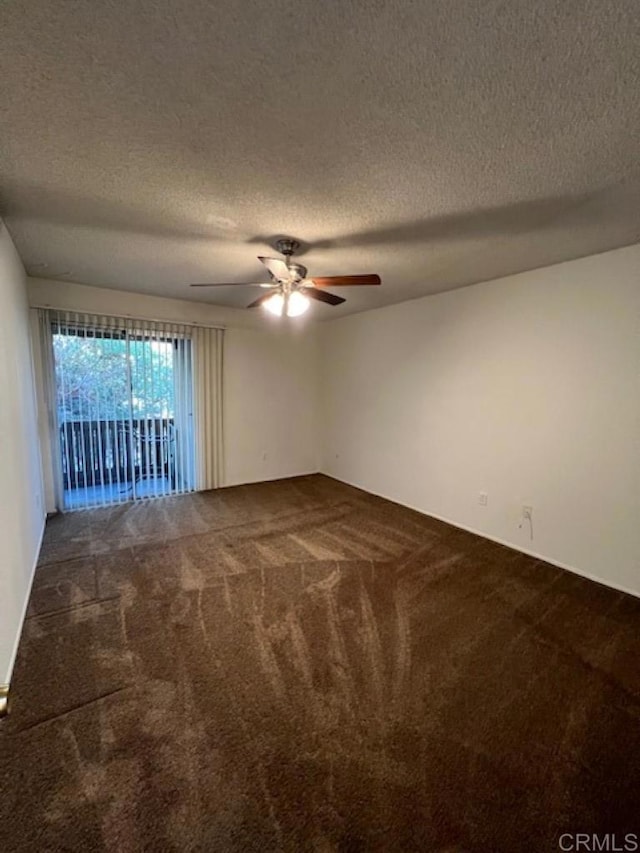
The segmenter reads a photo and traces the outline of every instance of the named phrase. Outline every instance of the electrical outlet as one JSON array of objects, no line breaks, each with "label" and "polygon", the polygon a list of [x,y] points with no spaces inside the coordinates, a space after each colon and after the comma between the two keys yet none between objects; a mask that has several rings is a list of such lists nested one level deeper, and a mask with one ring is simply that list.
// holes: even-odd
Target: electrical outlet
[{"label": "electrical outlet", "polygon": [[484,506],[488,505],[488,493],[484,492],[480,492],[478,497],[478,501],[479,505]]},{"label": "electrical outlet", "polygon": [[523,505],[522,510],[522,519],[532,520],[533,506]]}]

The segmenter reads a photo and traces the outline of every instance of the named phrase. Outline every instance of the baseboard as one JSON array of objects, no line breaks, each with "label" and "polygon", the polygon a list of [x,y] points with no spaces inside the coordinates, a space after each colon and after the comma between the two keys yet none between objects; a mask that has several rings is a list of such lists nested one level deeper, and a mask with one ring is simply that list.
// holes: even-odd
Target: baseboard
[{"label": "baseboard", "polygon": [[280,475],[258,480],[245,480],[226,483],[228,482],[223,483],[219,488],[223,489],[228,488],[232,488],[245,485],[257,485],[261,483],[266,483],[311,476],[322,473],[317,469],[310,471],[284,475]]},{"label": "baseboard", "polygon": [[43,520],[37,548],[34,561],[31,570],[27,591],[23,605],[21,616],[19,622],[19,629],[16,636],[6,675],[6,683],[0,684],[0,718],[7,713],[8,703],[8,697],[13,670],[23,630],[28,606],[31,594],[35,573],[39,558],[46,526],[46,515]]},{"label": "baseboard", "polygon": [[612,582],[606,581],[599,577],[545,555],[539,553],[527,548],[465,525],[446,517],[424,510],[412,505],[387,496],[383,494],[366,489],[360,485],[326,472],[320,472],[325,476],[370,494],[434,519],[501,545],[515,551],[545,562],[599,584],[640,599],[640,592]]}]

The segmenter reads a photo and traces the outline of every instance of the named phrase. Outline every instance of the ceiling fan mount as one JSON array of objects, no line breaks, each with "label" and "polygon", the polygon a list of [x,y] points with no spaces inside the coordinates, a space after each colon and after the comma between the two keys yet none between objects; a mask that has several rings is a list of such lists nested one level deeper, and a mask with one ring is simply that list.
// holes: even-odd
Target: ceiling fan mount
[{"label": "ceiling fan mount", "polygon": [[[307,267],[290,261],[292,257],[300,247],[299,241],[287,237],[278,239],[275,244],[276,249],[285,259],[259,256],[259,260],[267,267],[271,280],[267,282],[252,283],[245,285],[235,283],[236,286],[252,286],[267,288],[271,291],[263,295],[246,307],[250,308],[262,306],[277,316],[298,316],[307,310],[311,300],[321,301],[333,305],[338,305],[346,301],[344,298],[328,292],[323,288],[331,286],[376,285],[381,283],[379,276],[374,274],[307,278]],[[194,287],[233,286],[233,283],[199,283],[190,285]]]},{"label": "ceiling fan mount", "polygon": [[281,238],[276,241],[275,248],[281,254],[287,257],[294,255],[300,247],[300,242],[292,238]]}]

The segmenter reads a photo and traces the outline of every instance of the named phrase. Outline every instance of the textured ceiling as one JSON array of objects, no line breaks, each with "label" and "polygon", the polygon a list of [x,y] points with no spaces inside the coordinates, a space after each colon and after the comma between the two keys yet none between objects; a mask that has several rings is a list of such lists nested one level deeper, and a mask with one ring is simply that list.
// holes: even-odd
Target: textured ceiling
[{"label": "textured ceiling", "polygon": [[348,301],[341,308],[313,304],[316,317],[333,317],[640,241],[640,6],[637,0],[419,0],[375,0],[334,4],[305,0],[257,0],[217,3],[210,0],[10,1],[0,4],[0,208],[28,269],[38,275],[157,294],[243,306],[254,298],[251,289],[188,290],[190,280],[251,281],[263,276],[257,259],[274,235],[290,234],[306,242],[309,274],[381,273],[383,287],[342,290]]}]

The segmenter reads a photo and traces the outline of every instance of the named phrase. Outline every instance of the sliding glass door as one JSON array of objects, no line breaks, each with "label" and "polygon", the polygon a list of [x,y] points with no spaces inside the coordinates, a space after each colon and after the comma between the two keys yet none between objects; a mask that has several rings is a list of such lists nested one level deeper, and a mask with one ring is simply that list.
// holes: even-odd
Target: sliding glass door
[{"label": "sliding glass door", "polygon": [[60,315],[52,323],[58,439],[64,509],[76,509],[190,491],[195,489],[192,342],[188,330],[175,326],[94,318],[94,322]]}]

